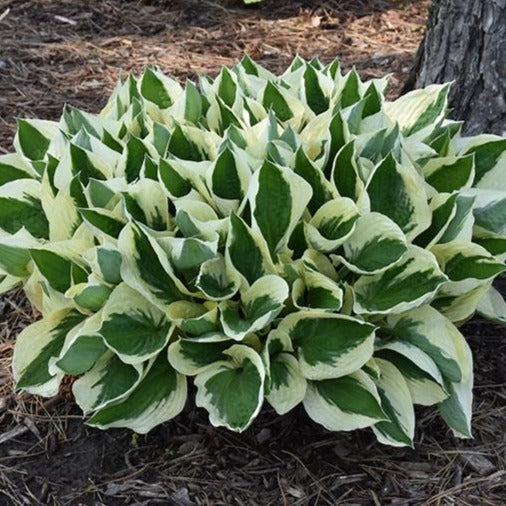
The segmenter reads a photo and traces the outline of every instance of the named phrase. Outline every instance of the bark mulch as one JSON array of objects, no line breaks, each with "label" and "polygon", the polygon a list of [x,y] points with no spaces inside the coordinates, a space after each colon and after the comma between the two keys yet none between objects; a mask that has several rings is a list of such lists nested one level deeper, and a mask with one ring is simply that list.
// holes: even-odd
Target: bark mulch
[{"label": "bark mulch", "polygon": [[[417,409],[416,449],[393,449],[379,445],[369,431],[331,434],[310,421],[300,408],[281,418],[268,410],[242,435],[210,427],[205,414],[190,402],[181,416],[141,437],[126,430],[101,431],[84,427],[82,417],[65,385],[56,399],[43,400],[13,391],[9,365],[16,334],[37,317],[19,290],[0,298],[0,505],[246,505],[436,505],[503,506],[506,502],[506,374],[506,342],[502,328],[476,319],[464,326],[475,356],[474,440],[462,441],[455,439],[432,409]],[[121,72],[139,72],[145,65],[155,63],[168,73],[182,79],[204,72],[216,74],[222,65],[232,64],[244,51],[273,71],[282,70],[297,53],[304,57],[318,56],[327,61],[339,55],[345,68],[355,65],[364,78],[392,73],[391,96],[401,89],[424,31],[428,1],[388,0],[268,1],[246,9],[240,2],[207,0],[151,2],[102,0],[0,0],[0,152],[10,152],[16,117],[58,118],[65,102],[95,112],[102,106]]]},{"label": "bark mulch", "polygon": [[203,72],[217,75],[221,66],[232,64],[245,52],[275,72],[284,69],[296,54],[309,58],[317,55],[327,61],[339,56],[347,69],[355,65],[364,77],[376,77],[393,72],[392,89],[394,94],[403,80],[421,38],[426,17],[427,1],[385,0],[272,1],[266,1],[251,8],[243,7],[241,1],[187,0],[144,3],[139,1],[103,0],[0,0],[0,149],[9,151],[17,117],[59,118],[65,102],[96,112],[104,102],[117,80],[120,73],[139,72],[148,64],[157,64],[168,74],[184,79]]}]

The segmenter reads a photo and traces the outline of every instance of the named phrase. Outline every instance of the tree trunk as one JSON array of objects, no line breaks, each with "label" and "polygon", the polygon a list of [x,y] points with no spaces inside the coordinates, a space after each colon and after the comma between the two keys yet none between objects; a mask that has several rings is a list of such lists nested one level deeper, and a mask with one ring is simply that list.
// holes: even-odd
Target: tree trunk
[{"label": "tree trunk", "polygon": [[454,82],[450,96],[450,107],[453,108],[452,118],[465,120],[465,132],[472,134],[486,132],[506,135],[506,0],[433,0],[429,15],[426,34],[418,52],[411,77],[406,86],[405,90],[422,87],[432,83]]}]

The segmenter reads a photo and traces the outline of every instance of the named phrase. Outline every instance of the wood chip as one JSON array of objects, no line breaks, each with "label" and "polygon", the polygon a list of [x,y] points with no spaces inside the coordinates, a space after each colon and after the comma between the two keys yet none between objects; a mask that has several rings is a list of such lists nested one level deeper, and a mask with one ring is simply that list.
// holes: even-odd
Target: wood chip
[{"label": "wood chip", "polygon": [[311,26],[316,28],[320,26],[322,18],[320,17],[322,16],[313,16],[310,21]]},{"label": "wood chip", "polygon": [[1,444],[26,433],[30,429],[25,425],[19,425],[8,431],[1,434],[0,435],[0,444]]},{"label": "wood chip", "polygon": [[301,488],[297,487],[288,487],[286,491],[288,495],[298,499],[305,497],[306,494],[305,493]]},{"label": "wood chip", "polygon": [[256,439],[259,445],[260,444],[261,445],[268,441],[271,437],[271,430],[267,428],[263,428],[263,429],[259,431],[256,435]]},{"label": "wood chip", "polygon": [[77,22],[69,18],[63,16],[57,15],[56,16],[55,14],[54,19],[63,23],[69,24],[74,26],[77,25]]},{"label": "wood chip", "polygon": [[496,466],[488,459],[480,454],[476,454],[466,454],[462,455],[462,460],[471,468],[480,475],[485,476],[491,473],[496,470]]},{"label": "wood chip", "polygon": [[24,423],[27,427],[39,440],[41,439],[41,435],[39,430],[37,428],[34,423],[30,418],[26,417],[25,417],[23,421]]},{"label": "wood chip", "polygon": [[10,12],[10,8],[8,8],[1,14],[0,15],[0,22],[1,22],[8,16]]}]

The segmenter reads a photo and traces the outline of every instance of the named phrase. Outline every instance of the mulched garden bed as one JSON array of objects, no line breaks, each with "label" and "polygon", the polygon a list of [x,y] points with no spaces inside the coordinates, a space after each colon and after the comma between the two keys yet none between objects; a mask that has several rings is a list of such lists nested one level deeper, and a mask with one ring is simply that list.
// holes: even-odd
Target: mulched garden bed
[{"label": "mulched garden bed", "polygon": [[[84,427],[81,414],[72,401],[69,385],[64,385],[58,398],[46,401],[13,392],[9,366],[15,335],[36,316],[20,292],[12,292],[0,299],[0,505],[254,505],[494,505],[506,505],[506,340],[502,328],[476,319],[464,327],[475,356],[474,440],[455,440],[432,409],[419,409],[415,449],[393,449],[379,445],[370,431],[332,434],[311,422],[299,408],[280,419],[268,410],[242,435],[209,426],[206,414],[189,403],[183,415],[142,437],[125,430],[101,431]],[[139,71],[147,64],[158,63],[164,71],[183,79],[205,71],[215,75],[222,65],[230,65],[244,52],[276,72],[285,67],[297,52],[304,57],[320,56],[325,62],[339,55],[346,69],[354,65],[365,78],[392,73],[391,96],[397,94],[408,73],[415,52],[422,36],[429,1],[351,0],[265,2],[245,9],[240,2],[196,1],[147,2],[47,0],[0,0],[0,152],[10,152],[16,116],[57,119],[65,102],[97,112],[114,85],[120,72]]]}]

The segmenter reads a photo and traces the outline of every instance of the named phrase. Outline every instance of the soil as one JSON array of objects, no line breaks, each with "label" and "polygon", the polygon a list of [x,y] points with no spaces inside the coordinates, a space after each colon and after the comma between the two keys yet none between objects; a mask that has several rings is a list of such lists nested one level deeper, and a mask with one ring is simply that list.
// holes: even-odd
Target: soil
[{"label": "soil", "polygon": [[379,77],[392,72],[392,93],[399,89],[423,34],[428,0],[389,0],[267,1],[245,8],[240,0],[187,0],[143,3],[139,1],[103,0],[0,0],[0,34],[0,150],[9,151],[17,117],[34,117],[58,120],[65,102],[95,112],[104,104],[120,73],[139,72],[148,64],[157,64],[168,74],[184,79],[203,72],[217,75],[221,66],[233,64],[245,52],[273,71],[283,71],[296,54],[309,58],[319,56],[326,61],[339,57],[346,69],[354,64],[364,77]]},{"label": "soil", "polygon": [[[474,439],[465,441],[454,438],[433,409],[418,409],[415,449],[395,449],[379,445],[370,431],[332,434],[310,421],[300,408],[280,418],[267,409],[243,435],[211,427],[204,412],[189,402],[182,416],[140,437],[127,430],[101,431],[84,426],[82,415],[73,402],[67,386],[56,399],[46,401],[13,391],[9,365],[16,334],[37,317],[19,290],[0,298],[0,505],[260,505],[482,505],[506,505],[506,439],[504,422],[506,415],[506,342],[503,328],[476,319],[462,327],[475,355]],[[120,72],[139,72],[146,64],[157,63],[168,73],[183,79],[201,72],[216,74],[222,65],[232,64],[244,51],[275,72],[285,68],[296,53],[306,57],[318,56],[327,61],[339,55],[346,69],[354,65],[365,78],[392,73],[391,96],[396,94],[405,80],[424,29],[428,1],[348,0],[266,2],[245,8],[238,2],[199,1],[133,2],[106,0],[73,1],[69,0],[0,0],[0,152],[10,152],[16,116],[57,119],[65,102],[96,112],[105,101]]]}]

